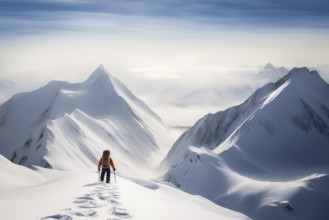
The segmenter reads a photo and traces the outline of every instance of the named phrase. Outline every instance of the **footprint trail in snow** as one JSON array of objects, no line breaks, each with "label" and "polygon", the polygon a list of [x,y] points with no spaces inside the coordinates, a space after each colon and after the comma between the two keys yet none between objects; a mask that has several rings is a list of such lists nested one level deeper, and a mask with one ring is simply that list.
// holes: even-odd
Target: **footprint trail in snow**
[{"label": "footprint trail in snow", "polygon": [[61,211],[61,213],[41,218],[41,220],[51,220],[55,219],[60,220],[74,220],[90,218],[98,219],[117,220],[122,220],[132,218],[132,217],[122,205],[120,201],[120,192],[118,186],[116,185],[99,182],[94,184],[86,185],[86,187],[91,187],[92,189],[89,193],[82,196],[74,198],[72,207]]}]

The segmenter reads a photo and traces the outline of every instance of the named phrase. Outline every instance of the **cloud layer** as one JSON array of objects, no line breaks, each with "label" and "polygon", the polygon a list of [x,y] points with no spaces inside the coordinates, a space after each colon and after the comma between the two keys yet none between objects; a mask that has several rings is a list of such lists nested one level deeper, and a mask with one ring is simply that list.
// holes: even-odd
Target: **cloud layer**
[{"label": "cloud layer", "polygon": [[[103,24],[121,22],[122,16],[131,18],[142,17],[139,22],[151,19],[168,20],[183,20],[195,22],[200,22],[201,24],[227,26],[234,28],[244,26],[263,27],[286,27],[329,28],[329,2],[325,0],[249,0],[242,1],[238,0],[123,0],[97,0],[99,1],[85,0],[80,1],[74,0],[29,0],[23,1],[9,0],[0,0],[0,31],[7,34],[12,33],[24,34],[68,30],[84,31],[83,24],[91,21],[102,21]],[[107,25],[103,25],[109,29],[111,28]],[[92,23],[96,25],[97,22]]]}]

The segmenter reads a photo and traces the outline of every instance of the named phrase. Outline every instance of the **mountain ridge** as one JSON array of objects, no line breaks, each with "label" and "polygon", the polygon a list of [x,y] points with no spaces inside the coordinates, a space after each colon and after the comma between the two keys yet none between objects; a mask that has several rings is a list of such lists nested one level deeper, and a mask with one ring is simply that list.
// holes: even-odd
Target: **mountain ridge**
[{"label": "mountain ridge", "polygon": [[[151,164],[155,164],[155,160],[165,154],[173,140],[171,136],[171,131],[163,122],[143,101],[138,98],[116,78],[109,74],[101,64],[83,83],[71,83],[59,81],[52,81],[43,87],[31,92],[18,94],[0,106],[0,136],[3,141],[0,145],[0,152],[13,162],[28,166],[36,165],[46,167],[52,167],[65,170],[90,169],[94,167],[103,149],[110,147],[117,156],[117,163],[121,166],[123,171],[131,174],[140,172]],[[59,161],[59,157],[69,161],[72,157],[74,165]],[[133,163],[139,163],[142,167],[134,167]],[[168,139],[162,138],[163,133]]]},{"label": "mountain ridge", "polygon": [[321,196],[321,192],[329,192],[324,185],[329,184],[329,164],[327,158],[329,154],[329,100],[329,87],[317,73],[304,68],[295,68],[277,82],[267,84],[254,92],[245,102],[224,111],[206,115],[198,121],[175,142],[162,164],[170,169],[163,176],[164,180],[171,182],[179,188],[189,193],[204,196],[217,204],[243,213],[253,219],[293,219],[296,214],[307,219],[311,216],[321,219],[329,214],[319,203],[320,199],[324,204],[329,205],[329,199]]},{"label": "mountain ridge", "polygon": [[[280,86],[283,91],[287,85],[291,83],[300,83],[306,81],[306,85],[312,83],[316,80],[316,85],[312,85],[315,89],[319,90],[318,85],[322,85],[322,89],[329,89],[328,85],[323,80],[316,71],[309,72],[307,68],[294,68],[285,76],[281,79],[274,83],[269,83],[257,90],[244,102],[239,105],[230,108],[224,111],[211,114],[211,113],[202,118],[195,123],[194,127],[198,127],[198,125],[203,123],[204,120],[211,121],[218,121],[218,117],[222,118],[226,120],[231,119],[232,122],[236,122],[238,124],[245,120],[259,108],[264,108],[270,101],[275,99],[275,96],[268,97],[270,93],[271,93],[280,88]],[[205,137],[210,136],[215,137],[205,128],[199,129],[203,134],[201,140],[199,136],[195,138],[196,142],[191,142],[197,146],[200,145],[198,141],[204,143]],[[218,145],[220,141],[212,144],[208,142],[207,146],[212,150]],[[239,120],[241,111],[245,114],[243,119]],[[325,112],[328,112],[328,106],[324,106],[323,108]],[[216,127],[210,130],[216,131],[221,127]],[[313,81],[309,81],[309,77],[313,77],[315,79]],[[307,78],[301,81],[300,77]],[[228,128],[227,128],[228,127],[224,128],[224,134]],[[235,130],[237,126],[233,126],[233,130]],[[225,124],[230,124],[230,122],[223,123]],[[180,137],[184,138],[185,134]],[[251,108],[246,107],[251,105]],[[324,96],[321,98],[324,99]],[[231,133],[232,131],[227,132]],[[221,115],[221,113],[225,115]]]}]

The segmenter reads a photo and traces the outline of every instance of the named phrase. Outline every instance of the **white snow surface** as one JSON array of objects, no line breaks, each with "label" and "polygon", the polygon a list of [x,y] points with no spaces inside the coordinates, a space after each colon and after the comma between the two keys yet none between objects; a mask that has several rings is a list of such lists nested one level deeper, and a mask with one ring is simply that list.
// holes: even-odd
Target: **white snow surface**
[{"label": "white snow surface", "polygon": [[[106,184],[98,180],[98,174],[95,172],[83,172],[61,171],[51,169],[37,168],[37,171],[32,171],[17,165],[12,164],[9,161],[5,162],[1,157],[1,165],[8,164],[6,168],[0,167],[1,175],[7,168],[11,169],[21,167],[19,171],[20,178],[14,173],[6,173],[6,181],[0,181],[0,189],[6,186],[4,182],[27,181],[26,176],[40,176],[44,179],[42,183],[30,185],[23,188],[13,188],[0,193],[1,219],[21,220],[52,219],[114,219],[118,220],[123,219],[150,220],[156,219],[160,220],[175,219],[183,219],[196,220],[201,217],[205,219],[222,219],[226,220],[249,219],[245,216],[221,207],[199,196],[190,195],[172,186],[159,182],[149,181],[137,179],[132,179],[116,176],[116,183],[112,174],[110,184]],[[8,165],[11,164],[12,168]]]},{"label": "white snow surface", "polygon": [[0,106],[0,153],[12,161],[27,166],[37,165],[44,167],[51,167],[62,170],[97,170],[96,164],[103,150],[109,149],[117,166],[120,167],[120,172],[133,176],[152,170],[165,155],[174,141],[175,135],[149,107],[134,95],[117,79],[108,73],[103,66],[99,66],[85,82],[72,84],[67,82],[53,81],[40,89],[30,92],[18,94]]},{"label": "white snow surface", "polygon": [[164,166],[172,168],[164,175],[164,179],[170,181],[186,192],[203,196],[222,206],[241,212],[254,219],[327,219],[329,212],[326,207],[329,207],[329,117],[329,85],[324,82],[316,71],[310,71],[306,68],[295,68],[276,83],[270,83],[259,89],[242,104],[214,114],[209,114],[201,119],[178,139],[163,162]]},{"label": "white snow surface", "polygon": [[1,171],[0,180],[1,184],[0,189],[0,194],[7,191],[11,190],[28,186],[40,184],[46,181],[46,179],[42,176],[35,172],[25,167],[14,164],[1,155],[0,156],[0,173]]},{"label": "white snow surface", "polygon": [[[202,217],[208,219],[250,219],[240,213],[221,207],[202,197],[188,194],[167,183],[150,180],[148,176],[155,176],[160,162],[164,157],[172,144],[177,133],[168,128],[156,114],[144,103],[136,97],[117,79],[107,73],[102,65],[84,82],[73,84],[65,82],[51,82],[44,87],[32,92],[17,94],[0,107],[0,195],[1,219],[21,220],[52,219],[117,219],[145,219],[198,219]],[[104,149],[110,149],[112,157],[116,165],[118,177],[114,178],[112,170],[111,184],[100,183],[97,173],[89,170],[97,170],[97,163]]]},{"label": "white snow surface", "polygon": [[[150,108],[135,96],[117,79],[100,66],[85,82],[73,84],[65,82],[51,82],[44,87],[32,92],[18,94],[0,106],[0,218],[17,220],[54,219],[147,219],[251,219],[272,220],[313,219],[326,220],[329,215],[329,162],[329,98],[328,84],[324,82],[316,72],[303,68],[295,68],[277,82],[268,84],[259,89],[242,104],[215,114],[208,114],[183,134],[169,150],[177,133],[168,128]],[[110,185],[100,182],[95,171],[97,162],[103,150],[109,148],[117,168],[116,182],[112,174]]]}]

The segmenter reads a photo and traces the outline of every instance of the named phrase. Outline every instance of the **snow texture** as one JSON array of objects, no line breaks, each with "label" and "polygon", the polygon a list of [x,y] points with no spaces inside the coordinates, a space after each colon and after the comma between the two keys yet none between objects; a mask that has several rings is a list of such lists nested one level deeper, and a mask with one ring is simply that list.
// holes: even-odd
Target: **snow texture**
[{"label": "snow texture", "polygon": [[[46,169],[38,167],[36,171],[27,171],[27,168],[23,168],[21,176],[33,174],[42,176],[46,180],[41,184],[8,190],[0,194],[1,219],[8,219],[17,220],[21,219],[32,220],[44,220],[59,219],[64,220],[95,219],[122,220],[127,219],[146,220],[157,219],[161,220],[170,219],[186,219],[195,220],[202,216],[207,219],[241,220],[249,218],[241,214],[221,207],[201,197],[197,196],[192,196],[164,183],[135,179],[130,180],[126,178],[117,176],[115,184],[112,176],[110,184],[106,184],[98,180],[98,175],[94,172],[81,172],[59,171],[52,169]],[[17,178],[14,174],[6,174],[6,179],[13,180]],[[3,180],[0,184],[0,189],[4,186]],[[6,161],[13,166],[18,166]]]}]

